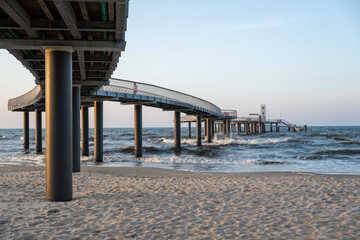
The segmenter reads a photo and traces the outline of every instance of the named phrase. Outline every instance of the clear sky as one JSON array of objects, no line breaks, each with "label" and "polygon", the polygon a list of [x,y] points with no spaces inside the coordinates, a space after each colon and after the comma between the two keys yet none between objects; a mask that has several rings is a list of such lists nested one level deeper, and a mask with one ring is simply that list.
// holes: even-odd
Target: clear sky
[{"label": "clear sky", "polygon": [[[272,1],[212,0],[131,0],[126,37],[127,44],[113,77],[154,84],[194,95],[212,102],[221,108],[237,110],[239,116],[250,113],[259,112],[260,104],[266,104],[271,117],[279,118],[281,116],[292,123],[314,125],[360,125],[360,0],[305,0],[301,1],[277,0]],[[21,95],[35,86],[33,76],[5,50],[0,50],[1,87],[0,92],[0,128],[22,127],[22,113],[10,113],[7,109],[7,99]],[[133,127],[133,107],[121,105],[117,103],[105,103],[104,108],[104,127]],[[172,126],[173,113],[151,108],[144,108],[143,117],[144,126]],[[35,120],[31,113],[31,128]],[[91,117],[90,126],[94,123]]]}]

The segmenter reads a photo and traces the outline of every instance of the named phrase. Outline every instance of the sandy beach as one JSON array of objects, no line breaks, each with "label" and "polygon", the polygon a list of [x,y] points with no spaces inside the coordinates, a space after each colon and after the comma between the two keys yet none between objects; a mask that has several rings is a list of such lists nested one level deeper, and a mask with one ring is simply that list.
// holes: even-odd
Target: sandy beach
[{"label": "sandy beach", "polygon": [[196,173],[150,168],[129,168],[83,167],[81,173],[73,174],[73,202],[51,202],[45,199],[45,172],[43,167],[13,166],[0,167],[0,203],[0,239],[360,239],[360,176],[322,175],[299,173],[244,173],[238,174]]}]

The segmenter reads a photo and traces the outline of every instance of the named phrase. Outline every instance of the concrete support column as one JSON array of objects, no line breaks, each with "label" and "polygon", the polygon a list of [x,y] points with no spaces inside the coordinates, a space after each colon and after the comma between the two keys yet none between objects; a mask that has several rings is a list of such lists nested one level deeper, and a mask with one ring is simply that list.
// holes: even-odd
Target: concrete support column
[{"label": "concrete support column", "polygon": [[72,171],[73,167],[72,160],[72,110],[72,47],[50,47],[45,50],[45,75],[46,97],[45,101],[46,111],[46,196],[49,200],[56,201],[68,201],[72,200]]},{"label": "concrete support column", "polygon": [[226,127],[225,125],[226,131],[226,136],[229,137],[230,137],[231,127],[230,128],[231,122],[228,118],[226,121],[226,125],[225,123]]},{"label": "concrete support column", "polygon": [[37,109],[35,111],[35,133],[36,151],[37,153],[41,153],[42,151],[42,114],[41,110]]},{"label": "concrete support column", "polygon": [[254,121],[252,124],[252,130],[253,134],[256,134],[256,124]]},{"label": "concrete support column", "polygon": [[261,134],[263,129],[262,128],[262,120],[260,114],[259,117],[258,130],[259,134]]},{"label": "concrete support column", "polygon": [[81,129],[82,155],[85,156],[89,156],[89,118],[88,107],[86,106],[81,106],[81,113],[82,117],[81,118],[82,120]]},{"label": "concrete support column", "polygon": [[244,129],[245,135],[248,135],[249,133],[248,126],[249,128],[248,123],[245,122],[244,125]]},{"label": "concrete support column", "polygon": [[206,123],[207,129],[207,134],[208,132],[207,137],[207,143],[211,143],[212,141],[212,126],[211,119],[206,119],[207,125]]},{"label": "concrete support column", "polygon": [[174,116],[175,135],[175,140],[174,138],[175,145],[175,149],[180,149],[181,147],[181,130],[180,117],[180,113],[179,111],[175,111]]},{"label": "concrete support column", "polygon": [[94,162],[103,162],[103,102],[97,101],[95,101],[94,104]]},{"label": "concrete support column", "polygon": [[207,133],[207,119],[205,119],[204,122],[204,136],[205,136],[209,135]]},{"label": "concrete support column", "polygon": [[29,112],[23,112],[23,143],[24,149],[29,149]]},{"label": "concrete support column", "polygon": [[135,114],[134,118],[135,124],[135,157],[142,157],[143,148],[142,145],[142,105],[135,105],[134,110],[134,114]]},{"label": "concrete support column", "polygon": [[201,134],[201,116],[196,116],[196,146],[201,146],[201,139],[202,141]]},{"label": "concrete support column", "polygon": [[73,172],[80,172],[80,87],[78,86],[73,86],[72,89],[72,118],[73,122],[72,126],[73,134]]},{"label": "concrete support column", "polygon": [[191,138],[191,123],[189,120],[188,125],[188,138]]},{"label": "concrete support column", "polygon": [[211,125],[211,134],[212,140],[214,138],[215,134],[215,124],[214,120],[212,120],[210,121]]}]

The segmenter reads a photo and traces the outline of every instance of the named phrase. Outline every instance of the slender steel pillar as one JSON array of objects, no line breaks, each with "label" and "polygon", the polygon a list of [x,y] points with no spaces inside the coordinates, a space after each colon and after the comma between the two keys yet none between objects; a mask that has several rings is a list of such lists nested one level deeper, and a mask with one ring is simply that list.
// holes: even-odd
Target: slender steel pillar
[{"label": "slender steel pillar", "polygon": [[89,120],[88,107],[86,106],[81,106],[81,112],[82,118],[81,116],[82,122],[81,130],[82,154],[84,156],[89,156]]},{"label": "slender steel pillar", "polygon": [[272,122],[271,124],[270,122],[270,132],[273,132]]},{"label": "slender steel pillar", "polygon": [[207,129],[207,134],[208,132],[207,137],[207,143],[211,143],[212,141],[212,128],[211,130],[212,126],[211,119],[206,119],[207,125],[206,123]]},{"label": "slender steel pillar", "polygon": [[73,139],[73,172],[80,172],[80,87],[78,86],[73,86],[72,89],[72,98],[73,96],[72,103],[72,118]]},{"label": "slender steel pillar", "polygon": [[142,143],[142,105],[135,105],[134,110],[134,114],[135,114],[134,118],[135,124],[135,157],[142,157],[143,150]]},{"label": "slender steel pillar", "polygon": [[204,136],[205,136],[209,135],[207,133],[208,126],[207,128],[207,122],[208,124],[207,119],[205,119],[204,122]]},{"label": "slender steel pillar", "polygon": [[260,114],[259,117],[258,130],[259,134],[261,134],[263,129],[262,128],[262,120]]},{"label": "slender steel pillar", "polygon": [[175,111],[174,115],[175,117],[174,116],[175,133],[175,147],[176,149],[180,149],[181,147],[181,130],[180,117],[180,113],[179,111]]},{"label": "slender steel pillar", "polygon": [[23,112],[23,143],[24,149],[29,149],[29,112]]},{"label": "slender steel pillar", "polygon": [[202,138],[201,133],[202,132],[201,129],[201,116],[196,116],[196,146],[201,146],[201,142]]},{"label": "slender steel pillar", "polygon": [[226,125],[225,123],[226,127],[225,125],[226,131],[226,136],[229,137],[230,137],[231,127],[230,128],[231,124],[231,122],[228,118],[226,121]]},{"label": "slender steel pillar", "polygon": [[95,101],[94,104],[94,162],[103,162],[103,102],[97,101]]},{"label": "slender steel pillar", "polygon": [[46,88],[46,164],[46,196],[49,200],[58,201],[68,201],[72,200],[72,115],[72,47],[50,47],[45,50],[45,64],[46,80],[45,84]]},{"label": "slender steel pillar", "polygon": [[212,128],[211,127],[212,131],[211,130],[212,133],[212,138],[214,138],[215,134],[215,125],[214,120],[211,120],[211,124]]},{"label": "slender steel pillar", "polygon": [[42,114],[41,110],[37,109],[35,109],[35,133],[36,151],[37,153],[41,153],[42,151],[42,117],[41,113]]},{"label": "slender steel pillar", "polygon": [[240,135],[240,131],[241,127],[239,126],[241,126],[240,123],[237,123],[237,135]]},{"label": "slender steel pillar", "polygon": [[191,123],[189,120],[188,125],[188,138],[191,138]]}]

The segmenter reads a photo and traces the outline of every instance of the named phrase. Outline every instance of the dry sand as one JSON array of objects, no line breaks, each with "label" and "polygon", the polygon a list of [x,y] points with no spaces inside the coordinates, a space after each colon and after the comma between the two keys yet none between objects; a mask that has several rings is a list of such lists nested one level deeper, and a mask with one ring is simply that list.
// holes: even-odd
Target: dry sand
[{"label": "dry sand", "polygon": [[50,202],[45,199],[45,173],[42,167],[7,166],[0,169],[0,202],[0,239],[158,239],[360,239],[360,176],[343,176],[288,173],[206,174],[147,168],[123,168],[83,167],[81,173],[73,174],[73,202]]}]

